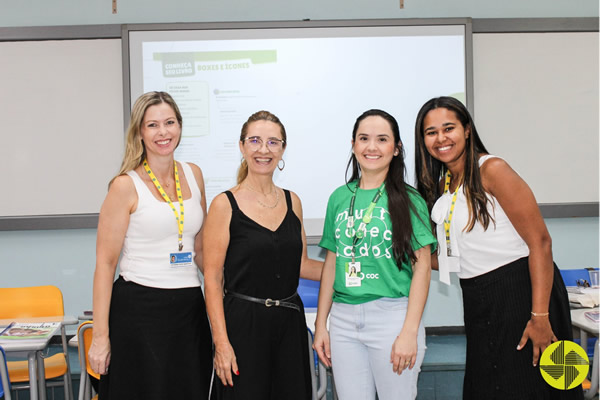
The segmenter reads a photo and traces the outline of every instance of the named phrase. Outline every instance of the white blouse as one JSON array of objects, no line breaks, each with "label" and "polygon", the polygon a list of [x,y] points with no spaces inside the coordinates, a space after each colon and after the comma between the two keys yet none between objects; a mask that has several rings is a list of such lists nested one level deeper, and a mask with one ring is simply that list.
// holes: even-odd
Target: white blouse
[{"label": "white blouse", "polygon": [[[443,220],[448,217],[453,194],[445,193],[438,199],[433,208],[431,215],[433,222],[437,224],[438,252],[438,257],[440,281],[450,284],[449,272],[457,272],[460,279],[467,279],[484,274],[518,259],[529,255],[529,250],[525,242],[519,235],[495,197],[486,192],[489,201],[488,206],[488,211],[493,218],[486,231],[477,219],[473,229],[468,233],[464,228],[468,225],[469,213],[465,194],[462,185],[458,192],[450,227],[451,258],[447,256],[446,240]],[[486,160],[496,156],[486,155],[479,158],[479,168]]]},{"label": "white blouse", "polygon": [[[132,178],[138,195],[138,203],[135,212],[130,215],[130,219],[123,246],[122,254],[119,266],[121,276],[127,281],[132,281],[141,285],[158,288],[173,288],[196,287],[201,286],[201,282],[198,268],[195,262],[187,266],[171,267],[170,254],[178,252],[178,226],[172,209],[166,202],[156,199],[150,190],[135,171],[130,171],[126,173]],[[184,200],[185,218],[184,216],[183,252],[192,252],[192,260],[195,256],[194,247],[195,238],[202,225],[204,215],[201,205],[201,194],[190,166],[185,163],[181,163],[183,173],[188,183],[192,195],[190,199]],[[174,205],[179,213],[179,203],[175,200]]]}]

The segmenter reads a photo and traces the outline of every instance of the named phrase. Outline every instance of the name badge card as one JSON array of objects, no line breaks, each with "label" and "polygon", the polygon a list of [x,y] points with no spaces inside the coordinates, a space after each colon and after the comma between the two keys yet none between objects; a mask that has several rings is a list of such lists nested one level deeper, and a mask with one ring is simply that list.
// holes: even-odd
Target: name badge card
[{"label": "name badge card", "polygon": [[360,287],[362,282],[361,277],[361,267],[360,262],[347,262],[345,265],[346,287]]},{"label": "name badge card", "polygon": [[177,252],[175,253],[170,253],[170,266],[173,267],[184,267],[191,266],[192,264],[192,253],[190,252]]}]

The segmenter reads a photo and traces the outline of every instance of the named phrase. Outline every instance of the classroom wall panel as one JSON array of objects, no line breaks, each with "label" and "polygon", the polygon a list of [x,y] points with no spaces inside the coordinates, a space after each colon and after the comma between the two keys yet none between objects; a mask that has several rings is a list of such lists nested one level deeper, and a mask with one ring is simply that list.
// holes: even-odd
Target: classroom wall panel
[{"label": "classroom wall panel", "polygon": [[25,41],[0,42],[0,73],[4,95],[0,97],[0,114],[3,127],[1,136],[4,144],[0,147],[0,170],[6,172],[5,185],[14,196],[0,202],[0,216],[6,217],[98,213],[110,179],[118,172],[124,149],[121,58],[121,39],[97,40]]},{"label": "classroom wall panel", "polygon": [[599,119],[598,32],[551,32],[547,33],[528,33],[476,34],[473,41],[474,71],[475,122],[484,143],[489,151],[506,159],[531,187],[539,203],[545,204],[598,202],[598,125]]}]

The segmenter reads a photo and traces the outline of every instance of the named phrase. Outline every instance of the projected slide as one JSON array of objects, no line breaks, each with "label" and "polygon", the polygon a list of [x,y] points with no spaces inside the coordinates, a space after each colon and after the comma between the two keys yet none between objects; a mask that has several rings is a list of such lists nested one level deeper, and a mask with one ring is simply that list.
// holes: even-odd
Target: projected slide
[{"label": "projected slide", "polygon": [[421,105],[432,96],[453,95],[465,101],[465,42],[464,25],[428,27],[381,27],[212,31],[187,31],[131,32],[131,91],[133,100],[143,92],[154,90],[168,91],[176,100],[183,115],[183,138],[175,158],[197,163],[205,173],[208,203],[217,194],[235,185],[235,176],[241,157],[238,145],[241,126],[253,112],[264,109],[278,115],[286,127],[289,145],[284,156],[286,168],[275,176],[276,184],[294,191],[302,198],[305,219],[323,219],[329,194],[338,186],[344,183],[346,166],[351,148],[351,132],[355,119],[365,110],[379,108],[390,112],[399,121],[408,167],[408,181],[414,182],[413,151],[414,120]]}]

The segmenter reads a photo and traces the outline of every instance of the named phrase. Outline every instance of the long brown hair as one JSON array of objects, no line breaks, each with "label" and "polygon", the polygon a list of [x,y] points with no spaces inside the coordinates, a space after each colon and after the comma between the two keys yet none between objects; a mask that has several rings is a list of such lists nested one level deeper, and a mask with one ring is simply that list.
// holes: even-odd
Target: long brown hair
[{"label": "long brown hair", "polygon": [[[400,153],[392,158],[385,180],[385,188],[388,198],[388,209],[392,226],[392,248],[395,260],[400,270],[403,261],[416,262],[416,256],[411,244],[413,233],[411,217],[411,211],[418,216],[409,196],[409,190],[416,194],[416,190],[406,183],[404,179],[406,169],[404,159],[404,152],[397,122],[393,116],[383,110],[372,109],[365,112],[358,117],[353,127],[352,140],[355,141],[357,132],[360,124],[365,118],[372,116],[380,117],[388,122],[393,133],[394,145]],[[352,166],[352,174],[347,182],[359,182],[361,174],[360,166],[356,157],[353,153],[347,165],[346,174]]]},{"label": "long brown hair", "polygon": [[473,229],[476,221],[480,222],[486,230],[493,219],[487,208],[489,201],[483,186],[478,162],[479,154],[489,154],[477,132],[473,119],[465,106],[455,98],[445,96],[431,99],[423,105],[417,116],[415,127],[415,157],[417,184],[417,189],[426,201],[430,211],[436,200],[443,194],[439,183],[444,177],[448,169],[445,164],[431,156],[424,145],[424,120],[429,112],[438,108],[444,108],[455,113],[465,130],[470,130],[470,134],[466,139],[466,147],[465,152],[466,156],[463,179],[463,188],[467,201],[469,212],[469,221],[465,229],[468,233]]},{"label": "long brown hair", "polygon": [[[277,116],[268,111],[262,110],[251,115],[248,119],[243,125],[241,130],[240,139],[241,143],[246,137],[248,133],[248,129],[250,124],[257,121],[269,121],[274,123],[278,125],[282,136],[283,144],[283,148],[285,149],[287,142],[287,138],[286,131],[284,126]],[[239,169],[238,168],[237,183],[239,184],[247,177],[248,173],[248,166],[246,160],[242,159]]]},{"label": "long brown hair", "polygon": [[[143,161],[146,155],[146,151],[142,139],[141,132],[141,128],[146,110],[151,106],[157,105],[163,103],[168,104],[173,110],[181,128],[182,128],[182,117],[179,108],[173,99],[168,93],[164,92],[153,91],[144,94],[139,97],[134,104],[132,111],[129,125],[126,136],[125,154],[118,174],[110,181],[109,186],[113,182],[115,178],[128,172],[138,167]],[[181,134],[179,139],[181,141]]]}]

